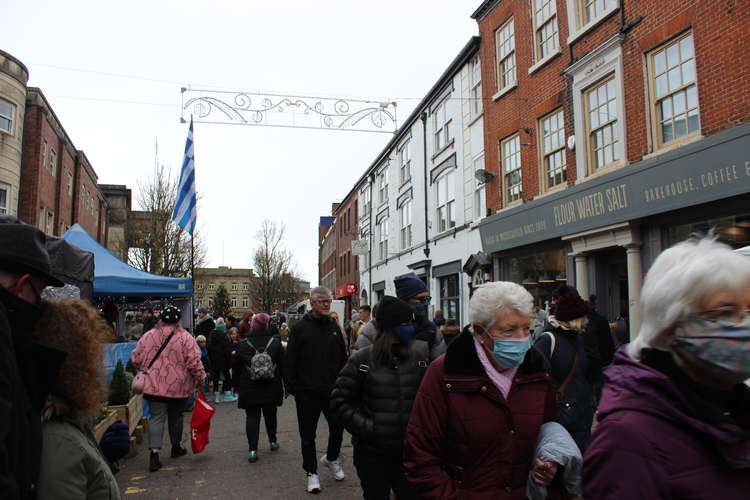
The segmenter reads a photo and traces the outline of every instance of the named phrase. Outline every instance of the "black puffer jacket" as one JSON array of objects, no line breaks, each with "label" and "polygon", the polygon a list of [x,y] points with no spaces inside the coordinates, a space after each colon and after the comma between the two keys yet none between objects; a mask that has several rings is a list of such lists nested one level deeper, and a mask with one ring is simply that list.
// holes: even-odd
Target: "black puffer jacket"
[{"label": "black puffer jacket", "polygon": [[[240,341],[232,364],[233,386],[239,391],[238,407],[244,409],[251,407],[271,405],[281,406],[283,401],[283,389],[281,368],[284,350],[279,338],[271,335],[270,331],[266,329],[256,329],[244,340]],[[275,377],[269,380],[252,380],[246,367],[250,365],[252,358],[256,352],[268,352],[276,366]],[[273,338],[272,342],[268,345],[269,340]]]},{"label": "black puffer jacket", "polygon": [[336,378],[347,360],[346,345],[336,322],[328,316],[317,316],[307,312],[303,318],[292,327],[284,359],[283,373],[287,391],[297,398],[304,398],[308,396],[315,396],[330,397]]},{"label": "black puffer jacket", "polygon": [[207,347],[212,369],[215,372],[221,372],[230,368],[232,344],[225,330],[215,330],[210,334]]},{"label": "black puffer jacket", "polygon": [[[403,447],[405,429],[409,420],[415,396],[429,363],[429,348],[427,342],[418,340],[412,342],[402,356],[392,354],[388,364],[377,364],[372,358],[372,345],[357,351],[351,356],[338,378],[332,394],[331,406],[341,422],[353,437],[352,441],[354,446],[367,453],[400,457]],[[405,347],[401,344],[394,344],[394,352],[404,351]]]}]

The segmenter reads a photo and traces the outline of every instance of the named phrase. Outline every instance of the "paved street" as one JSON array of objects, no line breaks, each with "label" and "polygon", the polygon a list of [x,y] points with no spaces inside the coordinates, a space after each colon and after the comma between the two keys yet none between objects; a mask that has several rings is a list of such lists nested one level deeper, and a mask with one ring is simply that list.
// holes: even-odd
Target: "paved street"
[{"label": "paved street", "polygon": [[[237,409],[236,403],[220,403],[213,419],[209,444],[203,453],[196,455],[191,453],[179,459],[170,459],[168,448],[168,438],[165,434],[165,449],[162,453],[163,468],[155,473],[148,473],[148,452],[146,438],[140,446],[138,455],[125,461],[117,478],[125,498],[133,500],[146,499],[186,499],[191,498],[228,500],[253,498],[266,499],[294,499],[313,498],[305,490],[306,478],[302,468],[294,401],[291,396],[279,410],[279,435],[280,451],[269,452],[267,437],[262,422],[259,455],[259,461],[254,464],[247,463],[247,445],[244,428],[244,411]],[[343,465],[347,475],[343,482],[335,482],[326,468],[319,469],[322,491],[318,496],[339,499],[361,499],[359,482],[351,462],[352,450],[349,434],[345,434],[342,450]],[[317,444],[321,455],[324,451],[327,438],[327,427],[322,415]],[[188,436],[189,413],[185,413],[185,436]],[[185,446],[190,449],[189,440]]]}]

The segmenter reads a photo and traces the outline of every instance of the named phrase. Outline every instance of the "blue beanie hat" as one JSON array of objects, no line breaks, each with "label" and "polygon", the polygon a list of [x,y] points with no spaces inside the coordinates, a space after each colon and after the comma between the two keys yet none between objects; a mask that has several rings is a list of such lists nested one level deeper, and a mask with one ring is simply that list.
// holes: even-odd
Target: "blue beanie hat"
[{"label": "blue beanie hat", "polygon": [[397,297],[404,300],[407,300],[415,296],[420,293],[428,291],[425,284],[415,273],[411,272],[394,278],[394,283]]},{"label": "blue beanie hat", "polygon": [[129,426],[120,420],[118,420],[109,426],[102,437],[99,444],[101,450],[108,462],[114,462],[122,458],[128,454],[131,444],[129,430]]}]

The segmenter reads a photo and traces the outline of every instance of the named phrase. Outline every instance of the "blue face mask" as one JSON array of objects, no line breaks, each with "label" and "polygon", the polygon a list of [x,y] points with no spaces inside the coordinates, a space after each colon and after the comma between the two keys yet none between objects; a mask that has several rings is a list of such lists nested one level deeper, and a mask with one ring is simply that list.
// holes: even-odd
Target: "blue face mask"
[{"label": "blue face mask", "polygon": [[393,332],[398,336],[402,343],[408,343],[413,337],[415,333],[416,328],[414,324],[409,324],[407,325],[398,325],[393,328]]},{"label": "blue face mask", "polygon": [[493,348],[492,353],[495,360],[498,364],[504,368],[512,368],[520,365],[523,361],[527,352],[531,346],[531,340],[529,336],[525,338],[493,338]]},{"label": "blue face mask", "polygon": [[412,311],[417,318],[426,318],[428,313],[428,303],[418,302],[409,302],[409,306],[411,307]]}]

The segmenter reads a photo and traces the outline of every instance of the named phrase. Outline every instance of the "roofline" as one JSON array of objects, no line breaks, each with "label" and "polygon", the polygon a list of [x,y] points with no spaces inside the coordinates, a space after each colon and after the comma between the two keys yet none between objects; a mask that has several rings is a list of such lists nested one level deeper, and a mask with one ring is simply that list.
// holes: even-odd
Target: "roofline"
[{"label": "roofline", "polygon": [[482,20],[501,0],[485,0],[471,15],[470,17],[478,21]]},{"label": "roofline", "polygon": [[457,74],[460,69],[479,49],[481,39],[480,36],[472,36],[470,39],[446,69],[402,125],[394,134],[393,138],[389,141],[377,157],[365,171],[361,177],[355,182],[354,186],[344,198],[345,201],[352,193],[356,191],[364,179],[370,175],[371,171],[377,167],[382,161],[383,157],[387,155],[395,144],[401,140],[431,101],[436,97],[445,86],[447,82]]},{"label": "roofline", "polygon": [[[68,145],[73,151],[75,153],[78,151],[66,130],[63,126],[61,121],[56,114],[45,95],[39,87],[27,87],[27,102],[32,94],[36,94],[41,98],[44,109],[45,109],[51,113],[57,125],[65,137]],[[37,106],[39,104],[31,102]]]},{"label": "roofline", "polygon": [[25,64],[19,60],[19,59],[5,51],[0,48],[0,56],[4,57],[10,60],[19,66],[25,74],[25,81],[21,81],[17,76],[10,73],[2,68],[0,68],[0,72],[7,74],[13,78],[17,81],[25,86],[27,85],[29,77],[29,71]]}]

